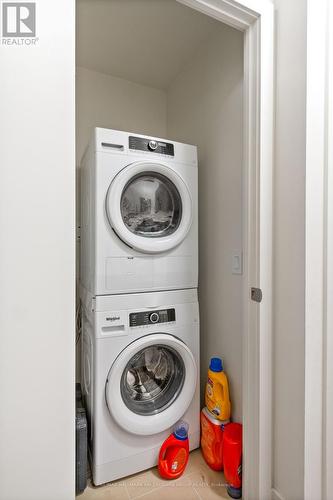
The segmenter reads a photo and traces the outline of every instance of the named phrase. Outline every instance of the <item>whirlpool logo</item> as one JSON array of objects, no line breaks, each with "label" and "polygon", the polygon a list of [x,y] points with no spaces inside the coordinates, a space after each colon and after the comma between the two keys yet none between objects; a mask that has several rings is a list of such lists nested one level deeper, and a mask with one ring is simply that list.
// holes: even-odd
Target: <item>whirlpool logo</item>
[{"label": "whirlpool logo", "polygon": [[2,45],[35,45],[38,40],[36,36],[36,2],[2,2]]}]

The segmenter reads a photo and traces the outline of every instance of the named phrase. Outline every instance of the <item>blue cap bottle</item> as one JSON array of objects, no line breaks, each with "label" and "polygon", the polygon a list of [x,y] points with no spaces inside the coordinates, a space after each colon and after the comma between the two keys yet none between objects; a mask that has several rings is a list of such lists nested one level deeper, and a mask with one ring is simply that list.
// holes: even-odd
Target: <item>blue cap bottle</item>
[{"label": "blue cap bottle", "polygon": [[211,357],[209,369],[214,372],[219,372],[223,371],[223,365],[222,360],[221,358],[213,357],[212,359]]}]

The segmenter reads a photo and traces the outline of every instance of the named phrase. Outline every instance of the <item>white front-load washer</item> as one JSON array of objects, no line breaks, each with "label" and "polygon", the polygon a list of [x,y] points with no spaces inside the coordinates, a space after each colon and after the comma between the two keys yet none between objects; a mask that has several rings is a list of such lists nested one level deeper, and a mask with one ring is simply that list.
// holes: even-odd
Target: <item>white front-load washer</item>
[{"label": "white front-load washer", "polygon": [[82,287],[93,296],[125,293],[196,288],[198,284],[198,210],[197,147],[152,137],[106,129],[96,128],[81,164],[81,267],[80,278]]},{"label": "white front-load washer", "polygon": [[140,294],[101,296],[84,304],[82,355],[82,384],[89,422],[89,438],[93,481],[97,485],[129,475],[156,465],[160,446],[172,430],[172,426],[181,418],[189,423],[189,441],[191,450],[199,446],[200,431],[199,416],[200,412],[199,383],[199,315],[196,289],[180,291],[171,291]]}]

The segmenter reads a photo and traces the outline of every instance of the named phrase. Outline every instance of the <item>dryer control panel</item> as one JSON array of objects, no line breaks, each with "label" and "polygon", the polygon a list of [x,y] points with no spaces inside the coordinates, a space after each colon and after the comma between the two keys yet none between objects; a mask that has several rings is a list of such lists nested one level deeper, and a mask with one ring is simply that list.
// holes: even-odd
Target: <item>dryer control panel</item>
[{"label": "dryer control panel", "polygon": [[172,143],[164,142],[148,138],[144,138],[135,136],[129,136],[129,149],[150,152],[161,154],[169,156],[174,156],[174,146]]},{"label": "dryer control panel", "polygon": [[142,326],[163,323],[168,322],[172,322],[176,320],[175,313],[175,309],[174,308],[170,309],[167,309],[152,311],[134,312],[129,315],[129,323],[130,327]]}]

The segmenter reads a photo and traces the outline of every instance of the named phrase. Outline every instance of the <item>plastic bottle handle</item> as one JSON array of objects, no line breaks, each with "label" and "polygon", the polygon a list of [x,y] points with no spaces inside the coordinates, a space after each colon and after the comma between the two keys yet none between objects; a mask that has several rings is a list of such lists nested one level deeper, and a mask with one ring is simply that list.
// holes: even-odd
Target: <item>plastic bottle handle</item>
[{"label": "plastic bottle handle", "polygon": [[217,399],[221,399],[223,401],[225,400],[224,393],[224,388],[222,384],[221,383],[217,383],[217,387],[216,385],[217,391]]},{"label": "plastic bottle handle", "polygon": [[163,473],[168,473],[167,463],[165,459],[166,451],[167,451],[167,447],[164,447],[162,446],[159,453],[159,467],[165,472]]},{"label": "plastic bottle handle", "polygon": [[165,461],[165,456],[167,449],[166,447],[162,448],[164,447],[162,446],[159,453],[159,461]]}]

